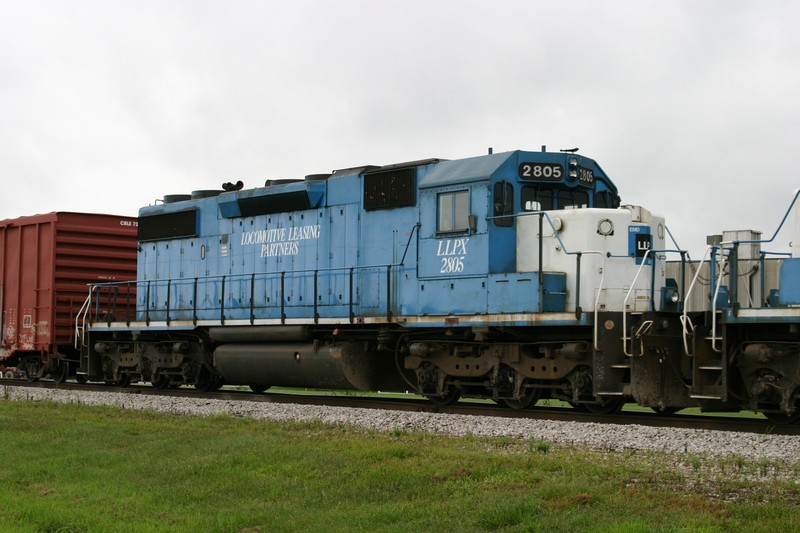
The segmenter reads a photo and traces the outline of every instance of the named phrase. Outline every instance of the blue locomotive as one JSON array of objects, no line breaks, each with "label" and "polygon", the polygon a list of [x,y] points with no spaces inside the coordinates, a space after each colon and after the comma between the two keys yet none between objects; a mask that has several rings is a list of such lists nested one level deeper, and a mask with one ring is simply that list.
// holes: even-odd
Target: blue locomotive
[{"label": "blue locomotive", "polygon": [[[191,385],[210,391],[223,384],[246,385],[259,392],[276,385],[328,389],[413,390],[443,405],[464,396],[489,397],[515,408],[526,408],[541,398],[557,398],[593,412],[611,412],[632,401],[665,413],[695,404],[706,409],[754,409],[782,423],[797,420],[800,385],[798,258],[780,258],[780,285],[762,275],[764,298],[743,306],[736,281],[741,239],[714,242],[708,260],[691,264],[676,246],[668,246],[664,219],[642,207],[622,204],[616,186],[595,161],[571,151],[549,152],[513,151],[450,161],[433,159],[383,166],[364,166],[244,189],[241,183],[224,185],[222,190],[171,196],[139,211],[138,279],[128,283],[96,284],[76,325],[82,347],[80,376],[120,384],[143,380],[160,387]],[[713,290],[712,302],[696,295]]]}]

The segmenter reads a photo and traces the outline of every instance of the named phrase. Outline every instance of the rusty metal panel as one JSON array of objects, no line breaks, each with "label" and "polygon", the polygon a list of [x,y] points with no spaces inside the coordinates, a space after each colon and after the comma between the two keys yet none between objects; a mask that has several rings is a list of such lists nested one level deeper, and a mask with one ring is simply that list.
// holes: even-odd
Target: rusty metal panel
[{"label": "rusty metal panel", "polygon": [[59,353],[59,347],[66,347],[72,344],[75,317],[88,293],[88,284],[109,281],[135,280],[136,276],[137,227],[135,218],[110,215],[59,212],[0,221],[0,308],[2,312],[0,334],[0,361],[19,352],[40,351],[46,353]]}]

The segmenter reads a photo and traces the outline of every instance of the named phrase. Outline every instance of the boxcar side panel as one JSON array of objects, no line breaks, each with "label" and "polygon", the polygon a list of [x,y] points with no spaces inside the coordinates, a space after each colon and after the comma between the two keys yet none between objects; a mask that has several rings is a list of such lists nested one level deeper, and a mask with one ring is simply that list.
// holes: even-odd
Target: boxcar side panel
[{"label": "boxcar side panel", "polygon": [[0,361],[20,352],[59,353],[59,346],[66,346],[72,343],[75,316],[88,295],[88,284],[136,279],[137,226],[135,217],[73,213],[50,213],[0,221],[0,307],[2,311],[2,327],[0,331]]},{"label": "boxcar side panel", "polygon": [[[59,213],[58,223],[54,246],[55,260],[52,282],[55,290],[54,314],[53,321],[55,344],[68,344],[72,342],[75,317],[87,296],[89,283],[136,281],[137,244],[138,243],[136,218],[108,215],[71,213]],[[107,309],[109,314],[122,318],[127,314],[125,308]],[[130,315],[135,305],[135,285],[131,284]],[[127,298],[118,295],[116,306],[123,306]]]}]

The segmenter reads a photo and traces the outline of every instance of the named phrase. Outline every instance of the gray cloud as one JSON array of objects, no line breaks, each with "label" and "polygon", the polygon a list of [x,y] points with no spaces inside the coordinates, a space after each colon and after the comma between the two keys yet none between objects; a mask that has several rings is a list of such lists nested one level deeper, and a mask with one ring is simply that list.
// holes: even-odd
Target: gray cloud
[{"label": "gray cloud", "polygon": [[664,214],[682,246],[701,247],[707,233],[750,227],[772,233],[800,180],[793,164],[800,88],[800,38],[792,25],[800,18],[800,4],[790,1],[510,1],[369,1],[157,2],[89,1],[77,3],[3,0],[0,24],[0,172],[11,187],[2,194],[0,218],[57,210],[102,211],[130,214],[165,194],[215,187],[237,178],[254,187],[266,178],[292,177],[362,164],[385,164],[427,157],[458,158],[497,150],[581,147],[581,153],[595,158],[616,181],[625,200]]}]

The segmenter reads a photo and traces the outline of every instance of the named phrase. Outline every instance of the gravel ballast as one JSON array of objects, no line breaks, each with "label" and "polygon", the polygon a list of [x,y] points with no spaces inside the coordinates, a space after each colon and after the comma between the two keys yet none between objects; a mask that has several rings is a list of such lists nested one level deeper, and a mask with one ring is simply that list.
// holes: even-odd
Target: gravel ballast
[{"label": "gravel ballast", "polygon": [[326,424],[345,425],[386,432],[405,431],[464,436],[508,437],[582,447],[598,451],[642,451],[700,455],[712,457],[737,457],[754,461],[776,461],[790,466],[800,461],[800,438],[793,436],[743,433],[706,430],[524,419],[430,413],[415,413],[369,409],[228,400],[151,396],[133,393],[76,391],[60,389],[35,389],[2,385],[2,397],[7,399],[112,406],[126,409],[147,410],[186,415],[204,416],[225,414],[262,420],[281,421],[319,421]]}]

